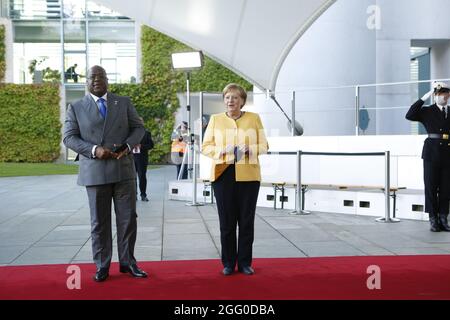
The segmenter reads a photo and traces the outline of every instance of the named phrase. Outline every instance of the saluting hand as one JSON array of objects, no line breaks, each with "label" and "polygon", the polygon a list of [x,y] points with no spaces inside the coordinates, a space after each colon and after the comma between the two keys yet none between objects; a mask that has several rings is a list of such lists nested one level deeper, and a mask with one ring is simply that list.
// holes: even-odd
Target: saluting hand
[{"label": "saluting hand", "polygon": [[431,97],[434,92],[434,89],[431,90],[424,95],[421,99],[422,101],[426,101],[427,100]]}]

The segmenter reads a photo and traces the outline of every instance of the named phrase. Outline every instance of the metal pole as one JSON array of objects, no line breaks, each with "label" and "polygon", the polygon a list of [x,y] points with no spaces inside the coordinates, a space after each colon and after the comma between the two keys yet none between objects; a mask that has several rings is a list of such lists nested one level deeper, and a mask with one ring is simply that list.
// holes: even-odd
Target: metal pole
[{"label": "metal pole", "polygon": [[86,77],[88,72],[89,66],[89,22],[88,15],[89,17],[88,9],[87,0],[85,0],[85,6],[84,4],[85,14],[85,65],[86,63],[85,72]]},{"label": "metal pole", "polygon": [[386,151],[385,156],[385,219],[386,221],[390,220],[390,151]]},{"label": "metal pole", "polygon": [[202,204],[197,203],[197,179],[196,160],[196,154],[195,149],[192,153],[193,160],[192,164],[193,166],[192,185],[193,190],[192,191],[192,202],[187,205],[191,206],[199,206]]},{"label": "metal pole", "polygon": [[380,218],[375,221],[379,222],[383,222],[387,223],[400,222],[400,220],[399,219],[391,218],[390,215],[390,151],[386,151],[385,154],[385,207],[385,217]]},{"label": "metal pole", "polygon": [[65,83],[65,52],[64,43],[65,39],[64,34],[64,2],[65,1],[61,0],[60,5],[60,35],[61,55],[61,82],[64,87]]},{"label": "metal pole", "polygon": [[188,126],[189,140],[190,138],[189,145],[190,143],[189,150],[189,154],[192,159],[192,167],[191,171],[192,183],[192,201],[186,205],[190,206],[203,206],[203,204],[197,202],[197,174],[196,161],[195,140],[195,136],[192,130],[192,115],[190,103],[190,75],[188,71],[187,76],[187,99],[188,121]]},{"label": "metal pole", "polygon": [[204,111],[203,107],[204,99],[204,92],[200,92],[199,95],[199,103],[200,119],[200,123],[199,142],[200,150],[201,152],[201,147],[203,143],[203,115]]},{"label": "metal pole", "polygon": [[183,174],[186,167],[187,151],[186,149],[188,148],[185,148],[183,155],[182,163],[180,169],[177,179],[178,181],[183,179],[181,179],[181,178]]},{"label": "metal pole", "polygon": [[188,122],[189,130],[191,129],[191,125],[190,104],[190,72],[187,72],[186,77],[187,75],[186,84],[186,95],[187,93],[186,99],[188,115]]},{"label": "metal pole", "polygon": [[[64,33],[64,1],[62,0],[60,2],[60,35],[61,57],[61,87],[60,87],[62,91],[61,95],[63,96],[65,103],[65,116],[67,113],[66,90],[65,81],[65,51],[64,44],[65,40]],[[65,146],[65,162],[67,163],[68,161],[69,151],[68,147]]]},{"label": "metal pole", "polygon": [[291,100],[292,106],[291,123],[291,133],[294,138],[296,135],[296,126],[295,128],[296,121],[295,116],[296,108],[296,93],[294,90],[292,93],[292,102]]},{"label": "metal pole", "polygon": [[359,136],[359,128],[360,124],[359,122],[360,104],[360,88],[361,87],[357,86],[355,88],[355,130],[356,136]]},{"label": "metal pole", "polygon": [[296,197],[297,195],[295,210],[290,214],[301,215],[307,215],[311,213],[302,209],[303,205],[302,192],[302,172],[301,174],[302,168],[302,151],[297,151],[297,176]]},{"label": "metal pole", "polygon": [[302,168],[302,152],[300,151],[298,151],[297,156],[297,171],[298,169],[297,178],[297,202],[296,202],[298,206],[296,209],[296,213],[300,213],[303,207],[302,190],[302,176],[301,172]]},{"label": "metal pole", "polygon": [[187,168],[188,174],[188,178],[192,178],[192,166],[191,168],[192,160],[192,147],[191,126],[191,116],[190,95],[190,72],[187,72],[186,75],[186,105],[188,117],[188,135],[189,139],[188,144],[189,144],[188,151],[188,164]]},{"label": "metal pole", "polygon": [[186,203],[187,206],[202,206],[205,204],[197,202],[197,178],[196,159],[196,154],[194,150],[193,155],[193,178],[192,185],[193,189],[192,194],[192,202]]}]

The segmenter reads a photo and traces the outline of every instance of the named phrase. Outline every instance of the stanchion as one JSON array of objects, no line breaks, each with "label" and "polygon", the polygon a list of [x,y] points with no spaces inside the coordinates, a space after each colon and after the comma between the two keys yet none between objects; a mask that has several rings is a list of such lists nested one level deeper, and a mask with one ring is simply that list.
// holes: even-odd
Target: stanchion
[{"label": "stanchion", "polygon": [[186,205],[191,206],[202,206],[205,204],[197,202],[197,163],[196,159],[197,157],[197,153],[195,149],[195,140],[192,136],[193,141],[193,145],[194,147],[191,149],[192,153],[192,160],[193,158],[192,165],[193,170],[192,173],[192,189],[193,187],[192,194],[192,201],[186,204]]},{"label": "stanchion", "polygon": [[386,151],[385,154],[385,208],[385,217],[383,217],[376,219],[377,222],[390,223],[395,223],[400,222],[400,219],[390,217],[390,151]]},{"label": "stanchion", "polygon": [[296,193],[296,197],[295,210],[291,212],[291,214],[296,215],[308,215],[312,213],[303,209],[302,185],[302,151],[297,151],[297,180]]}]

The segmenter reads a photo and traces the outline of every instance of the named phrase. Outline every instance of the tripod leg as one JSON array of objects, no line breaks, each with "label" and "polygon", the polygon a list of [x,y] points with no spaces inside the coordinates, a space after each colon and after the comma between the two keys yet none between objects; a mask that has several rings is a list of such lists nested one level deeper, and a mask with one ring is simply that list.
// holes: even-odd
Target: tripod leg
[{"label": "tripod leg", "polygon": [[178,176],[178,180],[181,180],[182,175],[183,175],[186,164],[187,154],[188,153],[184,152],[181,166]]}]

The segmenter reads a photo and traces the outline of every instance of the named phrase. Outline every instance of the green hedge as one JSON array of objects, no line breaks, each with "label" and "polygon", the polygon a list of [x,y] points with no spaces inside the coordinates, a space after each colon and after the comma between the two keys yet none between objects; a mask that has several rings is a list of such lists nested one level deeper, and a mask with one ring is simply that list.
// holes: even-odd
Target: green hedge
[{"label": "green hedge", "polygon": [[36,85],[28,85],[0,84],[0,162],[48,162],[56,160],[60,154],[61,129],[59,100],[59,86],[50,84]]},{"label": "green hedge", "polygon": [[6,65],[6,61],[5,36],[5,29],[4,25],[0,25],[0,82],[3,82],[5,78]]},{"label": "green hedge", "polygon": [[[59,102],[58,86],[49,84],[44,85],[3,85],[0,89],[0,161],[27,162],[42,162],[56,160],[59,156],[60,141]],[[193,50],[185,45],[148,27],[144,26],[142,30],[141,44],[142,52],[142,76],[143,82],[139,84],[110,84],[110,91],[120,95],[129,96],[137,108],[139,113],[144,119],[146,127],[151,131],[155,143],[155,147],[150,154],[150,163],[163,163],[170,152],[171,141],[170,136],[174,126],[174,115],[180,106],[176,94],[185,91],[185,74],[173,71],[171,65],[171,53]],[[239,83],[248,90],[252,90],[252,85],[226,68],[205,56],[205,65],[201,70],[192,73],[191,91],[221,91],[225,85],[231,82]],[[3,62],[4,58],[4,43],[1,39],[5,29],[0,27],[0,80],[5,68]]]},{"label": "green hedge", "polygon": [[[171,142],[170,134],[174,126],[174,115],[179,107],[179,102],[176,96],[177,92],[184,92],[186,83],[184,74],[173,70],[171,64],[171,53],[191,51],[189,47],[147,26],[143,26],[141,35],[142,65],[142,84],[136,85],[117,85],[111,86],[111,91],[131,97],[140,114],[144,119],[147,127],[151,132],[155,142],[155,148],[150,154],[150,162],[155,163],[164,162],[165,158],[170,151]],[[198,91],[221,92],[224,87],[231,82],[239,83],[248,90],[252,90],[252,85],[228,69],[205,56],[204,66],[201,70],[192,72],[191,91]]]}]

